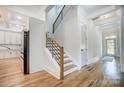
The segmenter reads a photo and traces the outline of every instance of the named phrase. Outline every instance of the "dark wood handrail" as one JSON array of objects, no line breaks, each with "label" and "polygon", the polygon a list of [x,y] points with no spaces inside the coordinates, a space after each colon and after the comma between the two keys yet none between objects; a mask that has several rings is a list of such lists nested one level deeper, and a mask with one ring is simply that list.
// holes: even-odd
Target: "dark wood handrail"
[{"label": "dark wood handrail", "polygon": [[58,15],[56,19],[53,24],[55,24],[59,17],[62,13],[65,7],[65,4],[62,9]]},{"label": "dark wood handrail", "polygon": [[54,26],[55,24],[62,13],[65,7],[65,4],[62,9],[58,15],[56,19],[53,24],[53,34],[55,29],[54,28]]}]

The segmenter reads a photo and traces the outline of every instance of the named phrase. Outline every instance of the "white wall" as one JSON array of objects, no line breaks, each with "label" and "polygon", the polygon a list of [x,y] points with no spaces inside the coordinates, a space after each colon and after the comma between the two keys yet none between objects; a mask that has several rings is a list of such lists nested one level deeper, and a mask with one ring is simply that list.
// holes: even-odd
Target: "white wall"
[{"label": "white wall", "polygon": [[45,49],[46,51],[44,55],[46,56],[46,60],[44,64],[44,70],[45,70],[58,79],[60,79],[60,65],[58,65],[58,64],[54,58],[52,58],[52,56],[49,50],[47,48]]},{"label": "white wall", "polygon": [[87,52],[88,56],[87,55],[88,60],[88,64],[89,64],[98,60],[100,56],[100,54],[99,56],[100,52],[99,48],[100,50],[99,43],[99,39],[98,35],[99,35],[95,28],[95,26],[92,20],[89,19],[87,22],[87,27],[88,25],[87,30],[87,40],[88,38],[87,43],[87,50],[88,48]]},{"label": "white wall", "polygon": [[86,46],[86,41],[85,40],[87,37],[87,27],[86,22],[87,24],[86,14],[85,10],[80,6],[77,7],[78,11],[77,9],[78,13],[77,11],[78,15],[77,13],[78,17],[78,26],[80,31],[81,37],[81,47],[80,45],[81,49],[86,48],[87,44]]},{"label": "white wall", "polygon": [[45,70],[50,73],[54,76],[59,79],[60,77],[60,70],[59,66],[55,61],[50,54],[51,53],[47,50],[49,49],[46,49],[46,37],[45,26],[45,22],[40,20],[38,20],[34,18],[29,18],[29,23],[30,39],[30,49],[29,54],[30,52],[29,59],[30,69],[30,73],[32,73],[40,71]]},{"label": "white wall", "polygon": [[97,50],[99,58],[102,58],[103,54],[103,48],[102,50],[103,46],[102,39],[103,41],[102,36],[102,31],[98,29],[100,28],[98,27],[99,28],[95,27],[96,33],[97,33],[98,41],[98,52]]},{"label": "white wall", "polygon": [[99,43],[99,36],[98,38],[99,33],[95,30],[95,26],[92,20],[86,18],[86,14],[87,15],[84,9],[80,6],[73,6],[69,11],[68,13],[63,20],[61,24],[60,24],[55,32],[55,36],[56,40],[58,40],[64,47],[64,48],[74,59],[75,65],[76,63],[79,67],[83,65],[83,63],[81,61],[81,49],[83,45],[82,44],[81,38],[82,40],[81,31],[82,31],[81,28],[82,24],[85,24],[86,26],[87,43],[87,45],[86,45],[88,50],[87,51],[87,60],[88,60],[87,64],[89,64],[93,62],[97,62],[95,61],[99,60],[100,56],[100,51],[102,51],[98,48],[100,48]]},{"label": "white wall", "polygon": [[73,6],[75,7],[71,7],[67,14],[64,18],[60,25],[58,27],[56,31],[55,32],[55,36],[56,40],[58,40],[64,47],[64,48],[74,60],[75,64],[79,65],[79,67],[81,63],[80,62],[81,59],[80,58],[81,53],[80,48],[80,44],[81,40],[80,33],[78,25],[77,11],[77,7]]},{"label": "white wall", "polygon": [[37,71],[41,71],[43,69],[44,63],[45,62],[46,62],[45,58],[46,58],[44,54],[45,52],[45,40],[46,42],[45,35],[46,37],[45,33],[44,28],[45,30],[44,22],[40,20],[33,18],[29,18],[29,24],[30,38],[29,43],[30,41],[29,48],[30,46],[30,50],[29,54],[30,53],[29,57],[30,69],[30,73],[37,72]]}]

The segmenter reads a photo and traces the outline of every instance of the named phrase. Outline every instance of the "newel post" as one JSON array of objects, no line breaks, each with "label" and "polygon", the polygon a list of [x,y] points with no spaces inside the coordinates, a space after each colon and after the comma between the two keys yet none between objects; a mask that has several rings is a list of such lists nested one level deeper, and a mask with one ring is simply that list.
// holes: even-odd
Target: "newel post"
[{"label": "newel post", "polygon": [[62,46],[60,49],[60,79],[63,80],[64,78],[64,50]]}]

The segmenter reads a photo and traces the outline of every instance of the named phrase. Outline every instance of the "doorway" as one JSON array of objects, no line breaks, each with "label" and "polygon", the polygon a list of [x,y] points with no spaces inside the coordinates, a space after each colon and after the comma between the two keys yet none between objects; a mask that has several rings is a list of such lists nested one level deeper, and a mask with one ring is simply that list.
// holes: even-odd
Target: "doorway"
[{"label": "doorway", "polygon": [[116,39],[106,39],[106,48],[105,52],[106,50],[106,55],[109,56],[116,56]]}]

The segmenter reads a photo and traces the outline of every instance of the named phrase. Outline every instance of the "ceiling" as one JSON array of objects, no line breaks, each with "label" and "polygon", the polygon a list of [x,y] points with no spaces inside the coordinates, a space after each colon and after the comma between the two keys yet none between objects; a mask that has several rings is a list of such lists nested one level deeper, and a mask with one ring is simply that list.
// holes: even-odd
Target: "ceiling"
[{"label": "ceiling", "polygon": [[121,13],[120,10],[116,10],[116,11],[111,12],[98,17],[97,19],[93,20],[95,25],[101,29],[102,30],[106,29],[110,29],[115,28],[113,29],[117,28],[121,28],[120,27]]},{"label": "ceiling", "polygon": [[[28,29],[27,25],[28,27],[28,18],[29,16],[41,19],[41,20],[45,20],[45,9],[49,6],[47,5],[6,5],[8,6],[4,5],[6,6],[0,6],[0,26],[4,25],[5,27],[10,28],[19,28],[19,29],[23,27],[27,27]],[[89,13],[89,15],[98,11],[105,8],[111,6],[109,5],[82,5],[81,7],[85,10],[88,15]]]},{"label": "ceiling", "polygon": [[49,6],[47,5],[12,5],[9,7],[19,8],[24,9],[31,12],[38,12],[43,11]]},{"label": "ceiling", "polygon": [[82,5],[82,6],[88,15],[89,14],[93,13],[99,10],[110,6],[111,5]]},{"label": "ceiling", "polygon": [[44,21],[45,19],[45,9],[49,6],[47,5],[6,5],[8,6],[4,6],[6,7],[10,10],[23,14],[27,16],[33,17]]},{"label": "ceiling", "polygon": [[44,19],[42,18],[46,19],[44,18],[45,14],[45,10],[47,7],[46,5],[40,6],[42,5],[9,5],[5,6],[0,6],[0,29],[3,28],[13,29],[11,28],[18,30],[16,29],[20,30],[25,29],[23,28],[28,29],[28,18],[29,16],[37,18],[43,17],[41,18]]},{"label": "ceiling", "polygon": [[4,7],[0,7],[0,29],[6,28],[7,29],[15,29],[19,31],[20,31],[25,28],[27,28],[28,22],[28,17],[22,14],[9,10],[8,9]]}]

